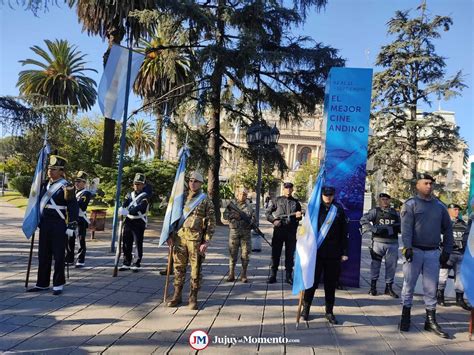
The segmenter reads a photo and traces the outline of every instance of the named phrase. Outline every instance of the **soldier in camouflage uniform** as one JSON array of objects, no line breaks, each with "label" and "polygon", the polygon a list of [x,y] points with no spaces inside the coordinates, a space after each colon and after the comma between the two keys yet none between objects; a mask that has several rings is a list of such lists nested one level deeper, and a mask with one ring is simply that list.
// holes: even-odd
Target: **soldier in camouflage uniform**
[{"label": "soldier in camouflage uniform", "polygon": [[207,249],[214,233],[216,223],[213,202],[201,189],[203,181],[202,175],[197,172],[190,173],[188,185],[189,190],[183,211],[184,219],[181,226],[176,235],[172,238],[168,238],[168,243],[174,246],[173,256],[174,266],[174,293],[173,297],[167,304],[168,307],[175,307],[182,303],[182,291],[185,280],[187,264],[189,260],[191,268],[190,290],[189,301],[189,309],[197,310],[197,294],[200,287],[202,278],[201,271],[201,266]]},{"label": "soldier in camouflage uniform", "polygon": [[[239,248],[241,248],[241,256],[242,270],[240,280],[245,283],[248,282],[247,274],[247,270],[251,248],[251,229],[249,224],[242,220],[238,212],[232,210],[228,207],[224,213],[224,219],[228,220],[230,229],[229,238],[229,275],[226,281],[231,282],[235,281],[235,266],[239,252]],[[246,189],[241,189],[237,195],[237,199],[232,201],[235,205],[253,221],[255,220],[255,217],[253,209],[251,205],[247,200],[248,193]]]}]

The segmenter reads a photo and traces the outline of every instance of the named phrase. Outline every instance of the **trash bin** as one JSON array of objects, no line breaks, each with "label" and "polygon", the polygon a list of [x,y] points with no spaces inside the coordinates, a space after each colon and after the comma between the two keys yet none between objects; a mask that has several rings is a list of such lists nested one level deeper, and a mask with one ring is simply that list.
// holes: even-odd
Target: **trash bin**
[{"label": "trash bin", "polygon": [[94,239],[96,230],[97,231],[103,231],[105,230],[105,226],[106,214],[107,210],[105,209],[96,209],[91,211],[89,229],[91,232],[91,240]]}]

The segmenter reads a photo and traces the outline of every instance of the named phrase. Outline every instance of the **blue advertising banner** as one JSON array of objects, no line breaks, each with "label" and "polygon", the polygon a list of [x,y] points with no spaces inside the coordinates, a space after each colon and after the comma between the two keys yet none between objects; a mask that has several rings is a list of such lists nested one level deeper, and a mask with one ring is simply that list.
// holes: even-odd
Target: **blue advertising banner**
[{"label": "blue advertising banner", "polygon": [[370,110],[371,106],[372,74],[372,69],[352,68],[331,68],[325,92],[324,115],[326,129],[325,134],[325,150],[326,184],[336,187],[336,199],[344,208],[349,220],[349,260],[343,263],[340,281],[344,286],[359,287],[361,252],[361,236],[359,230],[359,221],[362,215],[364,198]]}]

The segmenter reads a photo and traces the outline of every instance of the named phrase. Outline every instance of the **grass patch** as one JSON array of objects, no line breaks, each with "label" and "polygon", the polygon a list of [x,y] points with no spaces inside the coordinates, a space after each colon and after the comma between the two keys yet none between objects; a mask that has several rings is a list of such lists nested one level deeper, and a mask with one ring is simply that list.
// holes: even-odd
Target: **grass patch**
[{"label": "grass patch", "polygon": [[28,202],[28,198],[23,197],[19,192],[15,191],[5,191],[5,195],[4,196],[0,196],[0,200],[7,202],[15,206],[24,210],[26,209]]}]

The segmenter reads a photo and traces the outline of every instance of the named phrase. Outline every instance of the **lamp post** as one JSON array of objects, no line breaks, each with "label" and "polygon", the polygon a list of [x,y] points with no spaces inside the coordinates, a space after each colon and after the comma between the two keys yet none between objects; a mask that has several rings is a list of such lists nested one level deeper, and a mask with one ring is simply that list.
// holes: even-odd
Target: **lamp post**
[{"label": "lamp post", "polygon": [[268,126],[266,122],[258,120],[253,122],[247,130],[247,134],[246,136],[248,147],[257,152],[258,162],[258,177],[256,189],[256,224],[259,225],[260,207],[260,200],[262,177],[262,167],[263,153],[265,150],[269,151],[275,148],[276,145],[281,134],[275,124],[272,128]]}]

